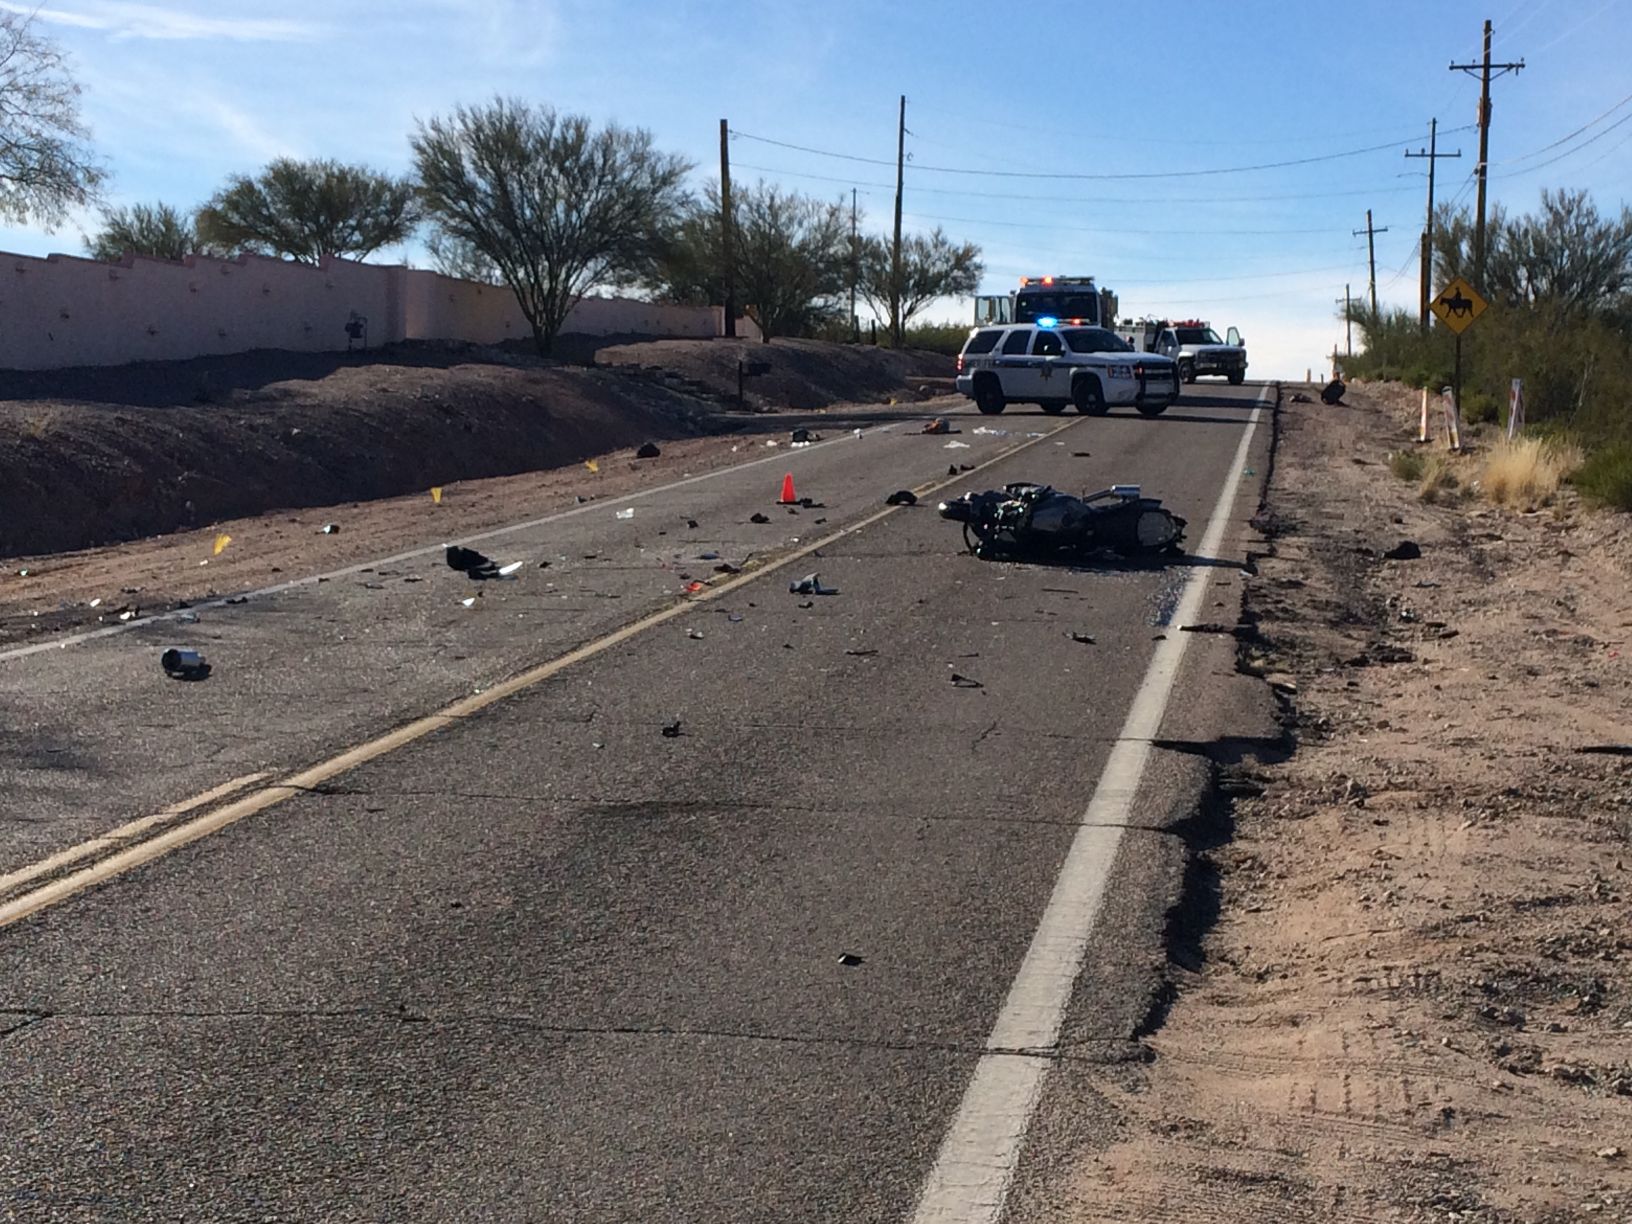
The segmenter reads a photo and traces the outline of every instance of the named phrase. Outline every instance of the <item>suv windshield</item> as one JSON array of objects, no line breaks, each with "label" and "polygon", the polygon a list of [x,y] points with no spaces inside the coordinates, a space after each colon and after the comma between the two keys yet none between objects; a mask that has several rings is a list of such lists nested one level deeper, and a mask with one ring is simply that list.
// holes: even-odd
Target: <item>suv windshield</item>
[{"label": "suv windshield", "polygon": [[1216,345],[1222,343],[1214,330],[1210,328],[1177,328],[1177,336],[1180,344],[1197,344]]},{"label": "suv windshield", "polygon": [[1066,343],[1073,352],[1083,353],[1132,351],[1131,346],[1110,331],[1102,328],[1084,328],[1064,331]]}]

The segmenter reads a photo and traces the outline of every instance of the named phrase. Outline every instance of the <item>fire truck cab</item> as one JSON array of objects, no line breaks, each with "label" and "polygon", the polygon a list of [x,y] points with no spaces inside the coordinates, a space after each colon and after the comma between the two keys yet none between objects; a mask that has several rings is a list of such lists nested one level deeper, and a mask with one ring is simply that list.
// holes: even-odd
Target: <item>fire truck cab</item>
[{"label": "fire truck cab", "polygon": [[1061,325],[1113,327],[1119,302],[1113,292],[1098,288],[1092,276],[1053,276],[1021,277],[1018,289],[1006,295],[980,295],[975,298],[975,325],[980,326],[1038,322],[1045,319]]}]

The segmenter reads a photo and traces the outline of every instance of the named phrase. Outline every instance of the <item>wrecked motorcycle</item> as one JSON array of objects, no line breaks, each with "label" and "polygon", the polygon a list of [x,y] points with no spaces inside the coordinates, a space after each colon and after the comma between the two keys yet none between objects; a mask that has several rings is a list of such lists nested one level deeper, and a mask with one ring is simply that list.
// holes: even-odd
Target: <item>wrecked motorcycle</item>
[{"label": "wrecked motorcycle", "polygon": [[982,558],[1048,558],[1066,560],[1108,549],[1129,557],[1178,552],[1187,521],[1164,508],[1158,499],[1143,496],[1138,485],[1118,485],[1078,498],[1045,485],[1025,482],[1007,484],[1000,490],[970,492],[938,506],[941,517],[961,523],[969,551]]}]

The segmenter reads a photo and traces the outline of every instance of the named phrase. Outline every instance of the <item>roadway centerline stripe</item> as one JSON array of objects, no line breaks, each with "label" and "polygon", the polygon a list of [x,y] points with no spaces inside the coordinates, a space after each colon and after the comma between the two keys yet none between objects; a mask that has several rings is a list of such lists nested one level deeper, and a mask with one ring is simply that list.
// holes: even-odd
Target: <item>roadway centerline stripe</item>
[{"label": "roadway centerline stripe", "polygon": [[[1160,729],[1191,634],[1175,633],[1159,642],[1060,870],[1048,902],[971,1079],[919,1195],[911,1224],[999,1224],[1051,1060],[1045,1056],[1056,1051],[1063,1021],[1108,886],[1116,855]],[[1196,556],[1216,559],[1237,497],[1256,427],[1273,385],[1266,386],[1251,412]],[[1192,570],[1171,623],[1181,625],[1194,622],[1209,581],[1211,568]]]},{"label": "roadway centerline stripe", "polygon": [[[230,600],[262,599],[296,589],[439,553],[447,544],[437,543],[319,574],[313,574],[242,593],[191,603],[188,608],[181,608],[0,652],[0,663],[35,655],[176,620],[186,613],[226,607]],[[847,432],[787,453],[781,452],[609,499],[595,501],[522,522],[504,525],[446,542],[467,545],[541,527],[573,517],[668,492],[763,465],[796,458],[827,447],[858,441]],[[893,431],[893,424],[863,430],[865,435]],[[924,418],[906,415],[902,424]]]},{"label": "roadway centerline stripe", "polygon": [[0,896],[17,887],[106,849],[116,848],[155,827],[242,790],[271,776],[263,771],[244,775],[220,784],[190,798],[168,806],[151,815],[133,820],[96,837],[70,847],[18,870],[0,876]]},{"label": "roadway centerline stripe", "polygon": [[[387,754],[547,680],[562,671],[722,597],[886,519],[906,507],[890,505],[737,576],[674,603],[574,649],[303,770],[273,784],[156,835],[0,905],[0,929],[287,799],[307,792],[348,771]],[[1011,447],[965,472],[938,481],[924,489],[925,497],[944,490],[1074,427],[1086,418],[1079,418]],[[13,874],[31,879],[54,869],[45,864],[76,861],[105,848],[111,833],[74,847]],[[219,797],[217,789],[184,802],[189,810]],[[142,818],[155,824],[160,817]]]}]

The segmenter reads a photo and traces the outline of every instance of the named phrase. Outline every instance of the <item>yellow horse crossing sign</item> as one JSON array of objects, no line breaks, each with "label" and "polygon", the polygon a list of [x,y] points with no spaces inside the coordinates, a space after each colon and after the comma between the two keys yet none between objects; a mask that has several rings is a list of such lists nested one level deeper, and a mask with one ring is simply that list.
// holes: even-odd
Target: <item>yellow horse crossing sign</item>
[{"label": "yellow horse crossing sign", "polygon": [[1440,321],[1458,335],[1488,309],[1488,303],[1465,278],[1456,277],[1435,296],[1430,303],[1430,308]]}]

